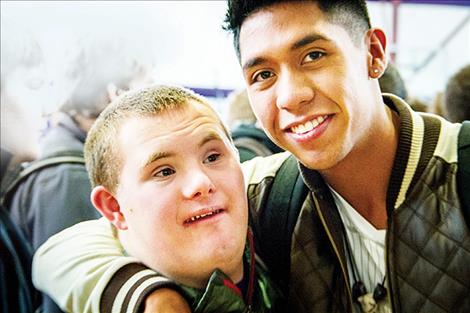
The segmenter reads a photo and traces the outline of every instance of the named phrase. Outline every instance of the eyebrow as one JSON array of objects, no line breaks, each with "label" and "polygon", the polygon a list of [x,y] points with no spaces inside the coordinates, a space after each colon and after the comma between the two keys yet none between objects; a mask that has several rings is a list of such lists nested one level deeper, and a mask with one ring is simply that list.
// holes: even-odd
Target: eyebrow
[{"label": "eyebrow", "polygon": [[256,57],[249,60],[242,66],[242,70],[244,71],[248,70],[248,69],[256,66],[265,62],[266,62],[266,59],[261,57]]},{"label": "eyebrow", "polygon": [[[308,35],[293,43],[290,48],[291,51],[296,50],[314,42],[318,40],[327,40],[327,38],[319,34],[310,34],[312,35]],[[251,59],[250,59],[242,66],[242,70],[245,71],[249,69],[250,68],[254,67],[267,61],[267,59],[262,57],[256,57]]]},{"label": "eyebrow", "polygon": [[142,168],[143,169],[145,168],[152,163],[161,159],[168,158],[174,155],[174,153],[168,152],[156,152],[149,156],[149,157]]},{"label": "eyebrow", "polygon": [[311,34],[313,35],[308,35],[297,41],[291,46],[290,50],[296,50],[314,42],[320,40],[327,40],[324,36],[317,34]]},{"label": "eyebrow", "polygon": [[207,142],[214,140],[218,140],[223,141],[223,140],[219,134],[215,132],[212,131],[206,135],[200,142],[198,146],[200,147],[204,146]]}]

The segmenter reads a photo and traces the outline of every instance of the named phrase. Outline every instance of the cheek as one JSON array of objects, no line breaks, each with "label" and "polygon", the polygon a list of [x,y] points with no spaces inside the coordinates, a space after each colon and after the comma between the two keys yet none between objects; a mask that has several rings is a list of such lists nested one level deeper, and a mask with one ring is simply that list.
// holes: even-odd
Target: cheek
[{"label": "cheek", "polygon": [[134,227],[154,227],[160,224],[164,225],[163,221],[169,221],[171,217],[175,215],[174,207],[176,206],[176,201],[174,197],[169,196],[169,192],[158,192],[154,190],[146,191],[144,186],[139,191],[135,192],[133,196],[134,201],[126,207],[131,221],[135,223]]},{"label": "cheek", "polygon": [[[355,90],[355,79],[348,79],[344,69],[335,67],[330,71],[325,71],[316,77],[316,85],[318,89],[316,92],[322,94],[334,102],[339,104],[343,102],[343,98],[347,97],[351,92]],[[330,74],[333,72],[335,75]]]},{"label": "cheek", "polygon": [[260,91],[254,90],[254,88],[250,89],[248,89],[249,95],[249,100],[251,104],[251,107],[255,115],[261,123],[265,122],[263,120],[267,118],[269,111],[268,113],[269,104],[272,103],[269,93],[266,91]]},{"label": "cheek", "polygon": [[252,108],[255,115],[262,126],[266,129],[270,129],[272,124],[273,124],[273,116],[275,116],[275,110],[277,109],[276,107],[270,99],[258,97],[255,101],[255,105],[252,105]]},{"label": "cheek", "polygon": [[245,187],[243,175],[241,171],[237,171],[236,175],[233,175],[233,182],[230,186],[226,186],[226,190],[230,193],[228,193],[232,200],[231,202],[235,204],[240,210],[240,214],[243,218],[247,218],[248,210],[248,204]]}]

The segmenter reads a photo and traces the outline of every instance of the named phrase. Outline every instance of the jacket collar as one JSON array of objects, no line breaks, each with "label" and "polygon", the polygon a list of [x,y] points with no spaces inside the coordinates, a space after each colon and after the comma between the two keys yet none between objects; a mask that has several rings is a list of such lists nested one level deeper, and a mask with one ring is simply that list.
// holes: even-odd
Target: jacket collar
[{"label": "jacket collar", "polygon": [[400,121],[399,140],[390,178],[387,196],[387,208],[389,215],[402,204],[417,181],[422,174],[434,153],[439,138],[441,126],[439,119],[430,115],[422,115],[413,111],[409,105],[401,99],[393,95],[384,94],[384,103],[387,105],[399,115]]},{"label": "jacket collar", "polygon": [[[389,214],[403,203],[404,200],[423,172],[426,166],[433,155],[439,138],[441,126],[439,119],[430,115],[422,115],[413,111],[409,105],[401,99],[391,94],[383,94],[384,103],[397,113],[400,119],[399,139],[393,165],[387,193],[387,209]],[[307,168],[301,164],[299,164],[300,169],[305,182],[311,191],[319,195],[329,201],[333,200],[326,185],[318,172]]]},{"label": "jacket collar", "polygon": [[244,254],[244,264],[249,266],[243,272],[248,274],[248,290],[244,296],[241,291],[231,279],[224,273],[217,268],[210,277],[205,289],[199,289],[181,285],[180,287],[183,291],[187,299],[192,305],[193,312],[202,312],[211,311],[210,308],[244,307],[252,304],[254,291],[254,285],[256,273],[256,263],[254,247],[253,236],[251,229],[248,229],[247,237],[247,241]]}]

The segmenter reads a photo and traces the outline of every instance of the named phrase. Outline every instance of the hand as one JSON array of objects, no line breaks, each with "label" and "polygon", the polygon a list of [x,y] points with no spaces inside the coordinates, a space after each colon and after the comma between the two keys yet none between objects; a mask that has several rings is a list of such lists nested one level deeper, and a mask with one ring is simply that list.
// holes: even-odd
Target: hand
[{"label": "hand", "polygon": [[191,313],[190,307],[186,301],[177,291],[170,289],[166,288],[162,288],[155,291],[147,296],[145,303],[145,308],[144,313]]}]

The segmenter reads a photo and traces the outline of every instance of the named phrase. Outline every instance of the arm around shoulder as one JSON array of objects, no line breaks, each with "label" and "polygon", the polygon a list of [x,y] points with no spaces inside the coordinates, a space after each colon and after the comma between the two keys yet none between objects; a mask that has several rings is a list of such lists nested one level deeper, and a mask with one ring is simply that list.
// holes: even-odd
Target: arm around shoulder
[{"label": "arm around shoulder", "polygon": [[144,297],[157,288],[174,285],[174,283],[139,263],[136,258],[125,256],[124,251],[109,222],[103,219],[79,223],[53,236],[38,249],[33,260],[33,282],[37,288],[50,295],[65,311],[74,312],[105,312],[122,307],[130,308],[130,312],[137,312],[138,308],[143,306]]},{"label": "arm around shoulder", "polygon": [[190,313],[191,311],[188,304],[180,294],[174,290],[166,288],[162,289],[159,289],[149,294],[145,302],[145,306],[144,313]]}]

